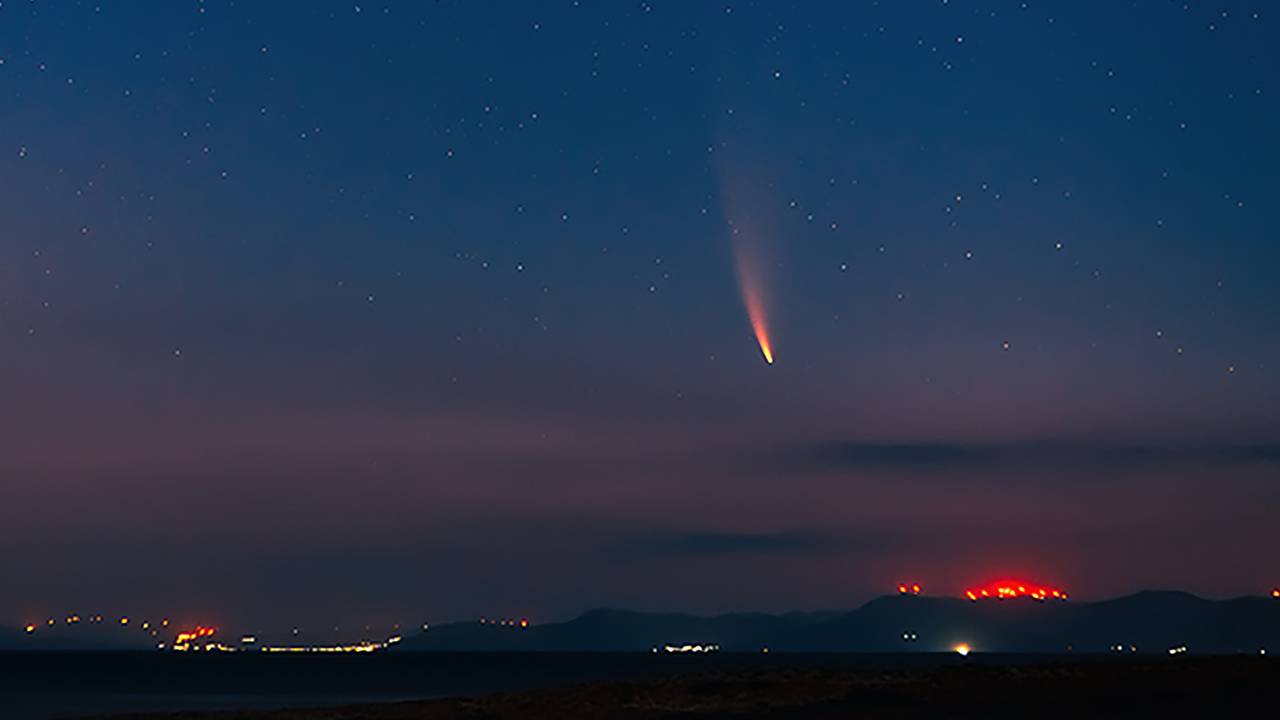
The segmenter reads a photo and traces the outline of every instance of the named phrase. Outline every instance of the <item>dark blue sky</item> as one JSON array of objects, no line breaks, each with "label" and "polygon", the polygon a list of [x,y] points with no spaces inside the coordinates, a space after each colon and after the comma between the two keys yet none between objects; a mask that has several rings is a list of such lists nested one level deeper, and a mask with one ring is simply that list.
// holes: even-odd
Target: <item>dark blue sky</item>
[{"label": "dark blue sky", "polygon": [[[594,605],[711,610],[847,607],[909,579],[946,594],[997,574],[1024,573],[1092,598],[1148,586],[1176,586],[1214,595],[1256,593],[1275,584],[1280,333],[1277,229],[1280,99],[1276,12],[1265,2],[528,2],[4,2],[0,7],[0,527],[4,617],[119,609],[242,621],[445,619],[498,613],[557,618]],[[760,294],[776,363],[764,364],[744,309],[743,284]],[[752,278],[736,277],[735,253],[751,257]]]}]

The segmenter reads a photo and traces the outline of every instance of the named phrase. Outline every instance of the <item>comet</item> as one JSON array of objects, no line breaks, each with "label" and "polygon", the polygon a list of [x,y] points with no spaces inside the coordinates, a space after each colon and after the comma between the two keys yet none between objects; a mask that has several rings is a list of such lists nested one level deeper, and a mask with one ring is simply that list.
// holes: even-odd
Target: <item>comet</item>
[{"label": "comet", "polygon": [[751,288],[744,285],[743,290],[744,303],[747,309],[748,317],[761,352],[767,364],[772,365],[774,361],[762,299],[759,293]]},{"label": "comet", "polygon": [[734,238],[735,263],[742,299],[753,331],[763,357],[767,364],[772,365],[774,361],[773,351],[765,309],[765,300],[761,276],[749,246],[738,238],[738,228],[734,227],[731,232]]},{"label": "comet", "polygon": [[754,167],[726,151],[716,155],[721,192],[720,196],[732,259],[742,303],[753,334],[765,363],[773,366],[776,347],[771,332],[770,317],[771,305],[769,259],[776,255],[772,240],[778,236],[771,230],[772,209],[777,203],[764,167]]}]

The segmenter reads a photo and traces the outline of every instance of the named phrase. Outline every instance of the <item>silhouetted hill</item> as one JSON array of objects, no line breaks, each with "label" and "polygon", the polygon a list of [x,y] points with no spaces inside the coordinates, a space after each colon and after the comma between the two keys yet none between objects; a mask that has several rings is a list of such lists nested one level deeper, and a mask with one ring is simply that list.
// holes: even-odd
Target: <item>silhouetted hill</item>
[{"label": "silhouetted hill", "polygon": [[406,640],[401,646],[409,649],[449,651],[576,651],[629,652],[648,649],[666,642],[692,642],[716,644],[722,647],[759,650],[762,643],[819,622],[802,614],[787,617],[764,614],[735,614],[707,617],[684,614],[659,614],[610,609],[591,610],[568,622],[523,628],[485,623],[459,623],[433,627],[415,638]]},{"label": "silhouetted hill", "polygon": [[155,648],[157,642],[146,634],[109,625],[98,627],[81,624],[73,627],[61,626],[53,628],[41,627],[35,635],[30,635],[19,628],[0,627],[0,651],[24,650],[57,651],[145,650]]},{"label": "silhouetted hill", "polygon": [[9,650],[20,649],[19,641],[20,637],[19,631],[7,628],[0,627],[0,650]]},{"label": "silhouetted hill", "polygon": [[1095,653],[1122,647],[1124,653],[1167,653],[1170,648],[1184,646],[1197,653],[1257,653],[1267,646],[1280,653],[1280,600],[1256,597],[1214,601],[1179,592],[1144,592],[1096,603],[1041,601],[1025,598],[972,602],[962,599],[908,595],[880,597],[848,613],[734,614],[708,617],[682,614],[659,614],[607,609],[590,611],[568,622],[523,628],[466,622],[435,627],[402,643],[401,650],[448,651],[644,651],[665,645],[714,644],[724,651],[859,652],[942,652],[964,643],[979,651],[1059,653],[1068,651]]}]

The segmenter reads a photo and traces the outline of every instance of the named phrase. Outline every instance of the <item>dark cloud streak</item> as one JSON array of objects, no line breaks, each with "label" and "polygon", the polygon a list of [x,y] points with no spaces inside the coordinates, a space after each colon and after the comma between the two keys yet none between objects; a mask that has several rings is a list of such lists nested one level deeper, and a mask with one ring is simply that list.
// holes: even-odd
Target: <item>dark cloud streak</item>
[{"label": "dark cloud streak", "polygon": [[832,469],[912,468],[929,470],[994,469],[1009,467],[1043,466],[1116,470],[1138,467],[1156,467],[1178,465],[1214,466],[1280,463],[1280,444],[1177,444],[1125,445],[1038,443],[980,444],[945,443],[877,443],[835,442],[808,446],[797,451],[792,459],[803,465]]},{"label": "dark cloud streak", "polygon": [[820,533],[800,532],[761,533],[700,531],[680,532],[667,532],[663,531],[632,536],[617,543],[612,551],[632,559],[683,556],[687,557],[700,556],[751,555],[770,554],[809,554],[843,551],[856,545],[850,539]]}]

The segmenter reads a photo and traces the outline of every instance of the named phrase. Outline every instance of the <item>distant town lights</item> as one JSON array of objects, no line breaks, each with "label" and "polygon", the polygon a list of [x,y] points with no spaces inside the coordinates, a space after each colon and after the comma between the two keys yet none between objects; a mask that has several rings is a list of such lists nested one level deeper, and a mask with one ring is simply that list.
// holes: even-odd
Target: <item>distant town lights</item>
[{"label": "distant town lights", "polygon": [[[672,654],[685,654],[690,653],[697,654],[718,652],[720,648],[715,644],[708,644],[704,645],[700,644],[671,645],[663,645],[662,649],[665,653]],[[655,647],[654,652],[658,651]]]},{"label": "distant town lights", "polygon": [[1039,601],[1050,599],[1065,601],[1069,598],[1067,592],[1060,589],[1022,581],[1005,581],[994,582],[984,586],[971,588],[965,591],[965,598],[975,602],[981,599],[995,598],[1001,600],[1011,598],[1026,597]]},{"label": "distant town lights", "polygon": [[967,656],[971,651],[971,647],[967,644],[963,644],[954,645],[953,650],[954,652],[962,656]]}]

